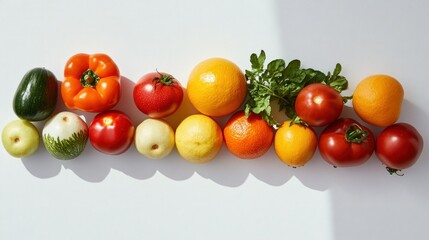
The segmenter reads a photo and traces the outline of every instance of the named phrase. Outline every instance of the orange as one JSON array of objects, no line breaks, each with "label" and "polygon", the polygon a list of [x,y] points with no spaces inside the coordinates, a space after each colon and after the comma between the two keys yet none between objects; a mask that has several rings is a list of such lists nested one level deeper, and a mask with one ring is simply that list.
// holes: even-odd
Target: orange
[{"label": "orange", "polygon": [[222,58],[210,58],[198,64],[191,73],[187,85],[187,93],[190,101],[195,108],[200,112],[206,115],[216,117],[228,115],[238,109],[244,101],[247,93],[247,86],[245,77],[243,73],[237,65],[230,61]]},{"label": "orange", "polygon": [[230,152],[236,156],[243,159],[253,159],[261,156],[268,151],[272,144],[274,135],[274,130],[260,115],[252,113],[246,118],[244,111],[239,111],[232,116],[225,125],[223,132],[226,145]]},{"label": "orange", "polygon": [[314,154],[317,146],[317,136],[315,132],[311,127],[307,127],[300,125],[296,124],[290,125],[290,120],[283,123],[276,133],[274,143],[275,151],[280,160],[292,167],[298,167],[303,166],[309,161],[310,161]]},{"label": "orange", "polygon": [[223,144],[223,139],[222,130],[215,120],[203,114],[193,114],[184,119],[177,128],[175,134],[175,142],[177,150],[181,157],[188,161],[195,163],[204,163],[214,159],[219,152]]},{"label": "orange", "polygon": [[384,127],[394,124],[399,118],[404,94],[403,88],[399,81],[392,77],[387,75],[372,75],[362,80],[357,86],[354,92],[352,101],[354,110],[361,119],[366,122],[377,126]]}]

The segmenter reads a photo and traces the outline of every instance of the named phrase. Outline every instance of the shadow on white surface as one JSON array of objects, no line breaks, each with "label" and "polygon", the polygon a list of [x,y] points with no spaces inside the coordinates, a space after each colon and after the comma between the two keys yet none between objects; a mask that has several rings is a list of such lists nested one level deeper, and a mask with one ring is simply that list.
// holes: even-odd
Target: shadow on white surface
[{"label": "shadow on white surface", "polygon": [[[425,147],[420,158],[415,165],[402,171],[404,176],[389,175],[375,156],[360,169],[350,169],[349,173],[343,173],[335,177],[340,180],[330,188],[336,239],[424,239],[429,213],[428,205],[429,197],[427,174],[429,167],[428,157],[429,153],[428,148]],[[400,122],[408,122],[414,125],[419,122],[427,121],[428,117],[423,110],[408,100],[404,100]],[[423,133],[426,129],[419,129],[423,136],[425,142],[429,141]]]},{"label": "shadow on white surface", "polygon": [[[318,153],[305,167],[293,169],[280,162],[272,149],[261,159],[248,161],[235,158],[224,146],[214,161],[201,165],[185,162],[175,150],[167,159],[153,160],[142,157],[133,146],[121,156],[111,156],[97,152],[90,143],[79,158],[68,161],[58,160],[50,156],[41,143],[39,150],[31,157],[22,159],[22,171],[4,168],[2,191],[0,239],[56,239],[60,236],[77,239],[108,239],[174,238],[196,239],[218,238],[275,239],[333,239],[337,240],[386,239],[426,239],[429,225],[429,183],[427,179],[429,150],[426,145],[419,161],[412,167],[403,171],[404,177],[390,176],[375,156],[362,166],[350,168],[334,168],[323,161]],[[427,144],[429,135],[427,83],[425,71],[429,54],[428,5],[426,0],[356,1],[290,1],[286,0],[254,1],[245,4],[232,1],[128,1],[124,2],[106,1],[102,5],[95,1],[46,1],[1,1],[2,48],[4,72],[3,104],[11,101],[9,90],[16,87],[13,77],[35,63],[52,67],[55,74],[64,71],[60,61],[74,51],[107,51],[123,60],[124,73],[137,76],[142,68],[167,63],[184,75],[190,65],[203,56],[217,55],[248,63],[247,54],[265,48],[268,58],[274,56],[286,59],[301,58],[303,66],[332,71],[336,62],[343,64],[343,72],[353,86],[365,75],[377,72],[389,72],[404,83],[406,99],[400,121],[411,123],[419,128]],[[131,97],[132,81],[123,76],[122,100],[116,108],[125,111],[136,125],[146,117],[133,106]],[[98,9],[90,17],[104,21],[88,21],[87,11],[78,11],[83,3],[90,9]],[[209,184],[200,185],[188,180],[195,175],[206,177]],[[352,109],[345,107],[343,116],[356,117]],[[75,111],[84,115],[89,125],[94,115]],[[248,179],[250,175],[255,176],[261,183]],[[56,112],[67,109],[60,103]],[[20,65],[10,61],[20,57]],[[182,114],[191,113],[193,109],[184,109]],[[177,125],[179,121],[170,118],[172,125]],[[171,192],[164,194],[163,185]],[[381,128],[372,128],[377,135]],[[164,14],[158,18],[160,8]]]},{"label": "shadow on white surface", "polygon": [[[343,73],[353,83],[357,83],[362,77],[377,73],[390,73],[399,78],[404,78],[405,97],[399,122],[407,122],[417,127],[427,144],[427,111],[416,104],[422,105],[423,96],[413,96],[413,93],[422,94],[422,90],[415,86],[422,82],[418,69],[419,62],[406,59],[416,59],[428,54],[424,42],[428,35],[421,35],[415,26],[421,27],[419,20],[427,19],[419,6],[424,6],[424,1],[416,1],[411,4],[400,1],[392,1],[388,4],[374,1],[345,2],[333,1],[306,1],[293,4],[289,1],[277,1],[276,7],[279,24],[280,40],[283,44],[282,55],[288,59],[299,58],[306,64],[328,70],[338,61],[343,64]],[[429,188],[427,177],[429,152],[426,145],[416,165],[403,171],[404,176],[389,175],[383,166],[374,155],[362,166],[350,168],[325,168],[321,166],[296,172],[295,176],[306,186],[315,189],[328,189],[331,200],[331,219],[327,219],[332,225],[332,239],[340,240],[381,239],[427,239]],[[358,119],[351,107],[345,107],[342,115]],[[402,36],[413,36],[405,45],[387,39],[401,39]],[[375,135],[378,135],[382,128],[371,127]],[[315,156],[315,164],[319,164],[320,156]],[[416,65],[416,73],[410,71]],[[306,14],[309,10],[312,14]]]},{"label": "shadow on white surface", "polygon": [[[52,158],[43,146],[32,156],[22,159],[23,164],[32,175],[41,178],[49,178],[57,176],[63,168],[72,171],[83,180],[90,182],[99,182],[104,180],[109,174],[112,169],[119,171],[133,178],[142,180],[150,178],[158,172],[174,180],[186,180],[196,173],[223,186],[236,187],[244,183],[250,174],[269,185],[278,186],[285,184],[293,175],[300,180],[304,185],[315,190],[323,191],[339,184],[338,179],[351,179],[355,177],[362,178],[353,180],[368,183],[368,176],[386,175],[383,167],[374,156],[366,163],[359,167],[342,169],[333,167],[325,162],[320,156],[318,150],[310,162],[303,168],[291,168],[282,163],[275,154],[273,147],[262,158],[253,160],[243,160],[235,157],[228,151],[225,144],[215,160],[204,164],[193,164],[182,159],[175,150],[165,159],[155,160],[146,158],[138,153],[133,144],[128,151],[118,156],[106,155],[95,150],[88,141],[86,149],[77,159],[63,161]],[[115,108],[120,109],[132,118],[135,126],[145,119],[145,115],[138,110],[134,104],[129,104],[133,99],[132,90],[134,86],[134,82],[127,78],[122,76],[122,95],[121,100]],[[176,116],[167,119],[175,128],[183,118],[198,111],[190,107],[189,99],[185,99],[184,104],[179,110]],[[424,112],[406,99],[403,104],[403,111],[404,121],[413,114],[413,119],[427,119],[427,116],[419,116],[415,114]],[[342,115],[344,117],[358,118],[351,107],[345,106]],[[89,125],[95,115],[95,113],[75,112],[83,115]],[[68,110],[60,100],[56,112]],[[226,123],[227,117],[216,119],[222,127]],[[371,127],[376,136],[382,128]],[[42,128],[43,124],[39,122],[38,129]],[[322,129],[318,128],[315,132],[320,133]],[[415,172],[422,168],[416,168]],[[409,175],[415,177],[415,173]]]},{"label": "shadow on white surface", "polygon": [[[174,180],[186,180],[196,173],[203,177],[225,186],[234,187],[239,186],[244,183],[250,174],[270,185],[279,186],[287,182],[296,170],[289,167],[280,162],[271,148],[264,158],[253,160],[241,160],[231,154],[224,145],[215,160],[204,164],[193,164],[182,159],[175,150],[166,159],[155,160],[146,158],[138,153],[133,145],[124,153],[118,156],[106,155],[95,150],[88,141],[85,151],[77,158],[72,160],[58,160],[52,157],[42,145],[34,156],[22,159],[22,161],[27,170],[33,175],[40,178],[49,178],[57,176],[63,168],[72,171],[83,180],[90,182],[99,182],[104,180],[109,174],[112,169],[116,170],[136,179],[148,179],[158,172]],[[121,100],[115,108],[124,112],[132,119],[135,127],[146,118],[133,103],[133,92],[134,82],[122,75],[122,93]],[[197,112],[185,96],[184,103],[175,115],[166,119],[175,128],[185,117]],[[88,126],[96,114],[77,111],[73,111],[84,116]],[[60,100],[55,113],[68,110]],[[215,119],[222,126],[226,123],[227,117]],[[40,133],[44,123],[39,122],[38,126]]]}]

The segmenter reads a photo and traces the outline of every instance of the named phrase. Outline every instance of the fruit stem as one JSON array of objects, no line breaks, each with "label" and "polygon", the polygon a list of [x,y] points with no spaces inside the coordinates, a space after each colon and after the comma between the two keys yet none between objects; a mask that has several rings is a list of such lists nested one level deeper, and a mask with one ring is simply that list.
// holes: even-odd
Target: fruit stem
[{"label": "fruit stem", "polygon": [[353,95],[349,96],[342,96],[342,99],[344,104],[348,102],[348,100],[352,100],[353,99]]},{"label": "fruit stem", "polygon": [[360,126],[358,124],[352,123],[346,132],[345,137],[346,141],[352,143],[360,143],[364,141],[369,135],[368,131],[365,130]]},{"label": "fruit stem", "polygon": [[156,71],[159,75],[159,77],[156,77],[151,80],[154,82],[155,82],[155,89],[158,84],[166,85],[168,86],[173,84],[174,77],[171,75],[159,73],[157,69]]},{"label": "fruit stem", "polygon": [[80,81],[83,87],[95,87],[96,85],[100,79],[100,77],[91,69],[87,69],[82,75],[80,79]]},{"label": "fruit stem", "polygon": [[290,126],[294,125],[292,124],[297,124],[302,126],[304,127],[308,127],[310,126],[297,115],[295,115],[292,119],[289,125]]},{"label": "fruit stem", "polygon": [[396,169],[392,168],[386,166],[386,170],[390,173],[390,175],[396,174],[398,176],[402,176],[405,174],[399,174],[398,172],[402,171],[400,169]]}]

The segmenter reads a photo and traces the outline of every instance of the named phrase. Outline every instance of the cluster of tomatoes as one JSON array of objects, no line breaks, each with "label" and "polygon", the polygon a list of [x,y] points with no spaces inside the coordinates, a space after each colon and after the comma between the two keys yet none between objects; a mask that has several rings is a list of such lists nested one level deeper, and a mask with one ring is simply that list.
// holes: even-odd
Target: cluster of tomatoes
[{"label": "cluster of tomatoes", "polygon": [[[347,167],[360,165],[364,163],[371,157],[374,152],[379,160],[385,165],[390,174],[397,173],[401,170],[410,167],[418,160],[423,148],[423,138],[415,127],[407,123],[389,123],[376,138],[370,129],[352,118],[339,118],[342,112],[343,106],[343,100],[340,94],[332,88],[323,84],[310,84],[301,90],[296,99],[295,109],[298,116],[304,123],[312,127],[326,127],[321,133],[318,140],[318,147],[322,158],[335,167]],[[395,122],[400,114],[390,121]]]}]

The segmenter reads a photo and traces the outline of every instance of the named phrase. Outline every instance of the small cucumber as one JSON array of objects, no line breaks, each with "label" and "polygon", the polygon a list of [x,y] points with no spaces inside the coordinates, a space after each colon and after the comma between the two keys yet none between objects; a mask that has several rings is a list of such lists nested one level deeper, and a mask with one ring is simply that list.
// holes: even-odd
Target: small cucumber
[{"label": "small cucumber", "polygon": [[47,119],[53,112],[56,106],[58,95],[58,83],[56,78],[52,72],[44,68],[34,68],[26,73],[22,79],[15,93],[13,104],[14,111],[19,118],[31,121],[41,121]]}]

